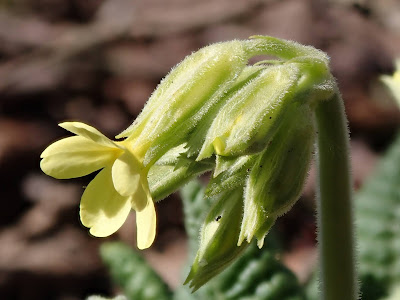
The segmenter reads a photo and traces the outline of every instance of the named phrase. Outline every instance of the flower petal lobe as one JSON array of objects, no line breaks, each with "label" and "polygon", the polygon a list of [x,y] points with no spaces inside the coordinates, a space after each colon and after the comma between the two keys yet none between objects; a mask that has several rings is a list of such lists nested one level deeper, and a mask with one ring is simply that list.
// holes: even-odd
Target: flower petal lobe
[{"label": "flower petal lobe", "polygon": [[134,194],[138,187],[140,181],[141,171],[141,165],[139,161],[129,151],[125,151],[121,156],[116,159],[112,167],[112,178],[114,186],[118,193],[123,196],[130,196]]},{"label": "flower petal lobe", "polygon": [[59,124],[59,126],[75,134],[86,138],[93,141],[94,142],[105,146],[112,147],[119,147],[99,131],[93,127],[81,122],[64,122]]},{"label": "flower petal lobe", "polygon": [[120,228],[125,221],[131,209],[131,202],[129,197],[123,197],[114,189],[111,177],[111,168],[106,167],[93,179],[87,187],[82,197],[80,207],[80,216],[83,225],[90,228],[90,233],[97,237],[105,237],[111,235]]}]

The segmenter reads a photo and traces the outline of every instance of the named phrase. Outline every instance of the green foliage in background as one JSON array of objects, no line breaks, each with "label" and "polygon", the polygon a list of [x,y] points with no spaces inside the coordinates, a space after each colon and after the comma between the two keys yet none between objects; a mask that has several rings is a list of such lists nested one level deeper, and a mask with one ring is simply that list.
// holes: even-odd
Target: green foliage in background
[{"label": "green foliage in background", "polygon": [[367,300],[380,299],[385,296],[393,289],[400,286],[400,132],[396,140],[380,163],[374,175],[367,180],[356,196],[355,206],[356,210],[355,212],[359,242],[358,246],[360,263],[359,268],[361,278],[361,290],[363,294],[363,300]]},{"label": "green foliage in background", "polygon": [[167,286],[162,280],[151,268],[141,256],[133,250],[129,246],[119,242],[113,243],[104,243],[101,248],[101,256],[103,260],[109,268],[113,280],[123,289],[124,293],[129,300],[135,299],[158,300],[164,300],[171,299],[171,292]]},{"label": "green foliage in background", "polygon": [[93,295],[95,296],[90,296],[86,299],[89,300],[127,300],[127,298],[126,297],[121,295],[122,296],[117,296],[113,298],[108,298],[100,296],[97,296]]},{"label": "green foliage in background", "polygon": [[[361,300],[394,300],[400,299],[400,131],[394,142],[378,165],[372,176],[367,180],[355,196],[355,209],[356,231],[358,242],[357,248],[359,253],[359,278],[361,285]],[[308,300],[318,300],[318,286],[317,275],[311,281],[307,289]]]},{"label": "green foliage in background", "polygon": [[[101,250],[102,257],[110,269],[113,280],[121,287],[128,300],[139,299],[143,300],[154,299],[188,300],[195,299],[249,299],[294,300],[317,299],[318,283],[315,278],[306,289],[300,286],[294,274],[281,264],[277,258],[281,249],[278,238],[273,231],[267,236],[264,248],[259,250],[253,244],[247,249],[240,259],[210,282],[194,293],[184,285],[174,292],[170,291],[164,282],[147,264],[136,251],[121,243],[105,243]],[[365,183],[355,197],[355,213],[357,226],[358,248],[360,259],[359,265],[362,300],[399,300],[400,281],[400,133],[396,139],[378,166],[376,171]],[[184,205],[185,225],[189,239],[189,261],[193,261],[198,245],[198,233],[204,217],[212,203],[212,198],[203,197],[205,188],[194,180],[181,191]],[[303,293],[307,289],[307,298]],[[190,268],[187,266],[184,273]]]}]

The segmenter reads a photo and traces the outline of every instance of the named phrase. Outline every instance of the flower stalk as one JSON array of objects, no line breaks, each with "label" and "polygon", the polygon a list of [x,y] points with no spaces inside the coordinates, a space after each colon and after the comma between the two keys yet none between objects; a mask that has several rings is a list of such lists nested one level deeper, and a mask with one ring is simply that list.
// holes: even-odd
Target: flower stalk
[{"label": "flower stalk", "polygon": [[318,153],[317,157],[318,175],[317,215],[318,219],[318,245],[319,251],[321,286],[321,300],[351,300],[358,299],[358,288],[355,263],[352,202],[352,190],[349,157],[349,135],[343,102],[339,93],[337,91],[331,99],[319,102],[315,110],[318,131],[317,142]]}]

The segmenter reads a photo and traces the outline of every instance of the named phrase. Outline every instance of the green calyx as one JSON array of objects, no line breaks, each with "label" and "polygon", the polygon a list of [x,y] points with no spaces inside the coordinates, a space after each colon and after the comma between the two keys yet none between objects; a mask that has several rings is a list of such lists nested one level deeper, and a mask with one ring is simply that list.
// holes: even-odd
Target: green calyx
[{"label": "green calyx", "polygon": [[247,247],[248,245],[237,246],[237,237],[240,231],[241,217],[243,213],[243,207],[241,201],[243,192],[242,189],[235,189],[235,190],[222,193],[214,198],[215,203],[208,214],[204,222],[200,232],[200,246],[189,274],[184,284],[190,283],[189,286],[195,290],[199,288],[214,276],[218,274],[237,258]]},{"label": "green calyx", "polygon": [[[286,111],[285,119],[266,149],[259,154],[246,179],[244,197],[244,213],[242,225],[238,243],[240,245],[245,239],[249,243],[254,235],[258,240],[258,244],[261,249],[264,238],[275,219],[287,212],[300,196],[308,171],[313,152],[314,140],[314,126],[313,121],[314,117],[312,112],[307,105],[301,104],[297,104]],[[265,222],[269,225],[265,227]]]},{"label": "green calyx", "polygon": [[243,43],[239,41],[232,41],[208,46],[190,55],[171,71],[161,82],[150,98],[142,112],[130,127],[117,136],[117,138],[126,137],[134,142],[132,147],[146,147],[144,165],[151,165],[169,150],[185,142],[189,134],[200,122],[213,106],[219,102],[224,94],[231,86],[246,65],[249,56],[244,50]]}]

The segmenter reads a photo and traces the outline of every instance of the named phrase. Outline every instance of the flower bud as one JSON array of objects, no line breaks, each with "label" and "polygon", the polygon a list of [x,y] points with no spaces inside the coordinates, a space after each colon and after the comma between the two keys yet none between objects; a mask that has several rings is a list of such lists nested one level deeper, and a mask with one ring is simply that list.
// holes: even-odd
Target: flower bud
[{"label": "flower bud", "polygon": [[265,67],[263,66],[246,66],[242,71],[230,88],[224,94],[223,98],[215,105],[210,109],[208,113],[204,115],[203,119],[201,120],[190,134],[187,143],[186,147],[188,150],[188,155],[197,157],[202,147],[206,137],[208,131],[212,123],[216,117],[219,111],[224,104],[229,99],[242,88],[247,85],[254,80]]},{"label": "flower bud", "polygon": [[190,283],[190,287],[196,290],[213,277],[219,273],[225,268],[247,248],[248,244],[237,246],[237,240],[240,230],[240,225],[243,212],[242,198],[243,192],[242,187],[234,190],[229,190],[222,193],[215,197],[215,203],[208,214],[201,229],[200,236],[200,246],[189,274],[184,284]]},{"label": "flower bud", "polygon": [[297,64],[285,64],[265,67],[254,79],[231,96],[219,111],[207,133],[204,143],[197,160],[209,157],[214,153],[223,156],[235,156],[256,153],[263,150],[276,131],[284,114],[288,105],[292,102],[296,91],[296,85],[300,78],[301,74]]},{"label": "flower bud", "polygon": [[132,147],[137,148],[142,147],[146,152],[144,163],[146,165],[157,160],[168,150],[184,142],[185,137],[199,122],[204,116],[221,98],[230,87],[246,65],[247,61],[250,57],[243,47],[245,41],[232,41],[212,45],[201,49],[189,56],[171,71],[161,82],[150,98],[142,112],[129,128],[121,133],[117,138],[127,137],[133,141]]},{"label": "flower bud", "polygon": [[284,41],[268,37],[256,37],[253,41],[259,42],[251,45],[248,51],[254,53],[275,55],[286,60],[259,62],[257,66],[251,67],[259,67],[263,65],[262,71],[258,71],[246,84],[228,95],[223,104],[214,118],[206,136],[197,160],[209,157],[213,154],[224,156],[233,156],[244,155],[261,152],[269,142],[280,125],[287,106],[294,102],[303,101],[311,105],[315,102],[329,99],[335,91],[335,81],[329,71],[329,59],[324,53],[314,48],[300,45],[292,42]]},{"label": "flower bud", "polygon": [[244,194],[244,215],[238,244],[240,245],[245,238],[249,243],[254,235],[255,235],[259,242],[259,247],[262,247],[263,240],[269,229],[274,222],[276,218],[288,211],[299,197],[306,178],[312,156],[315,132],[313,121],[314,117],[312,112],[308,105],[299,103],[292,103],[285,112],[285,117],[275,136],[273,137],[268,146],[259,156],[251,170],[246,183]]}]

